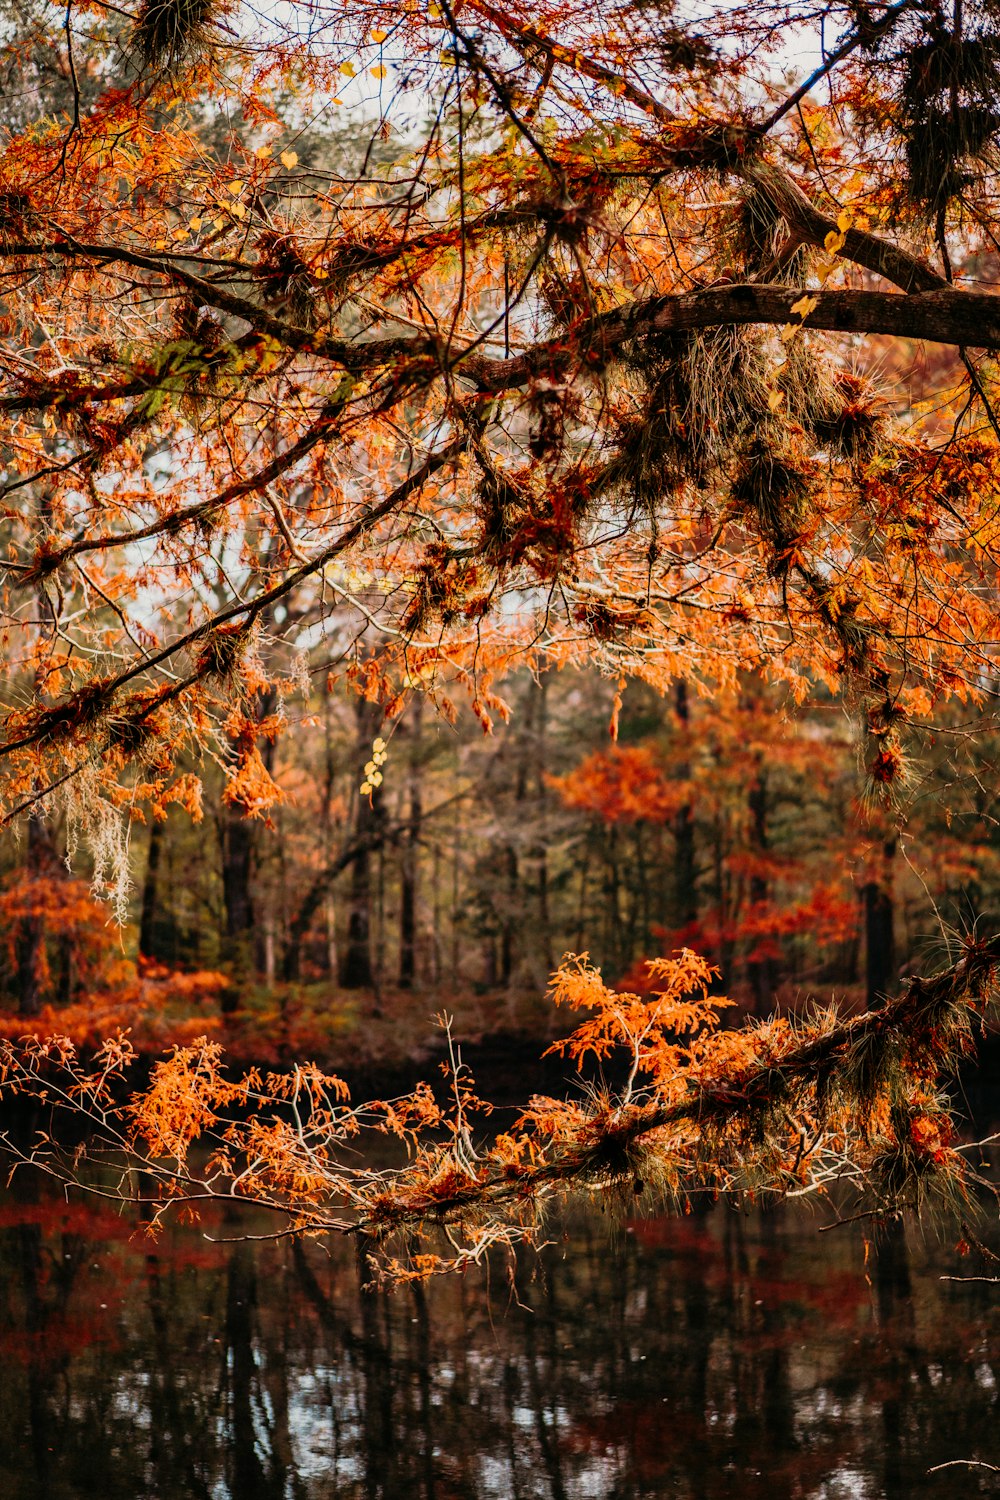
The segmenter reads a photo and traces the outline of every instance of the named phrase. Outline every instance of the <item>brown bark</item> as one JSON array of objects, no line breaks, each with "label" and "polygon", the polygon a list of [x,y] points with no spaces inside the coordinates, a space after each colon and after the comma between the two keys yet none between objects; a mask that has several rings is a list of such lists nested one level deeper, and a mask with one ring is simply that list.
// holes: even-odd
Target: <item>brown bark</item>
[{"label": "brown bark", "polygon": [[422,822],[421,745],[422,698],[418,693],[413,704],[410,728],[410,750],[408,770],[408,822],[402,844],[400,870],[400,944],[398,981],[401,988],[411,989],[416,979],[417,925],[417,888],[419,864],[419,843]]},{"label": "brown bark", "polygon": [[[692,925],[697,919],[698,912],[694,834],[694,817],[692,804],[688,801],[678,809],[673,820],[674,851],[674,918],[677,926],[683,928]],[[675,685],[674,709],[679,730],[685,741],[690,733],[690,708],[687,682],[681,678]],[[678,768],[678,776],[685,781],[690,777],[690,764],[684,760]]]},{"label": "brown bark", "polygon": [[884,843],[882,853],[883,871],[880,879],[871,879],[864,885],[862,893],[864,906],[866,945],[866,1001],[869,1009],[882,1004],[893,994],[897,977],[894,930],[894,902],[892,886],[893,864],[896,848],[895,838],[889,838]]},{"label": "brown bark", "polygon": [[[37,1016],[44,999],[46,922],[44,912],[36,910],[21,921],[15,944],[16,977],[15,982],[19,1014],[26,1017]],[[31,880],[47,877],[59,879],[61,873],[48,825],[37,810],[33,810],[28,820],[26,847],[25,874]]]},{"label": "brown bark", "polygon": [[[259,821],[246,817],[240,808],[222,803],[219,810],[219,827],[224,923],[222,938],[222,955],[224,964],[232,980],[221,998],[221,1008],[226,1014],[238,1008],[241,988],[250,981],[255,969],[257,931],[252,886],[256,844],[262,826]],[[273,712],[277,701],[277,689],[271,688],[255,697],[252,715],[260,724]],[[269,771],[273,768],[274,745],[266,738],[260,745],[262,759]]]},{"label": "brown bark", "polygon": [[[380,789],[369,796],[358,795],[355,812],[354,838],[355,850],[351,863],[351,881],[348,896],[348,922],[340,975],[341,985],[347,989],[373,988],[375,976],[371,949],[372,905],[371,854],[381,836],[382,818]],[[381,722],[381,711],[360,697],[356,703],[356,755],[359,769],[370,758],[372,743]]]},{"label": "brown bark", "polygon": [[[748,807],[750,818],[750,841],[752,852],[760,857],[767,853],[770,844],[767,825],[768,811],[768,787],[766,771],[758,761],[757,773],[748,793]],[[760,1014],[769,1009],[773,998],[776,977],[773,960],[766,958],[748,962],[748,975],[755,1013]],[[751,875],[749,886],[751,907],[759,909],[767,902],[770,894],[769,882],[758,870]]]}]

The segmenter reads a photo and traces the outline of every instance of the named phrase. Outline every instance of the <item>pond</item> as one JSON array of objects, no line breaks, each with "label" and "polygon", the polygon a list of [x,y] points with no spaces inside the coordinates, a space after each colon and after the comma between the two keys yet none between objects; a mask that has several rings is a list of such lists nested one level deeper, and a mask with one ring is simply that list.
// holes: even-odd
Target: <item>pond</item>
[{"label": "pond", "polygon": [[259,1223],[231,1218],[170,1229],[154,1243],[102,1203],[52,1195],[22,1176],[0,1209],[0,1423],[0,1493],[8,1500],[394,1500],[677,1497],[681,1500],[856,1500],[994,1494],[999,1477],[985,1467],[931,1468],[958,1458],[1000,1464],[1000,1286],[940,1280],[942,1273],[969,1274],[968,1263],[912,1226],[867,1255],[861,1226],[819,1232],[823,1214],[783,1210],[747,1216],[719,1207],[703,1216],[610,1222],[585,1208],[553,1227],[553,1245],[521,1262],[513,1288],[505,1268],[385,1294],[361,1293],[351,1247],[267,1241],[212,1243],[203,1236],[259,1232]]}]

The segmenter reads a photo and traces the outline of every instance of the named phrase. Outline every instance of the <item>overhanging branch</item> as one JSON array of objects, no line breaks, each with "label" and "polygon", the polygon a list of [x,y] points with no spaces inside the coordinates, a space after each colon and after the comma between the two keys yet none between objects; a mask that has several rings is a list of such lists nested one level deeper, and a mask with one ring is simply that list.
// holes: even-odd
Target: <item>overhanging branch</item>
[{"label": "overhanging branch", "polygon": [[883,334],[953,345],[990,349],[1000,347],[1000,297],[947,288],[910,295],[852,289],[808,292],[803,289],[746,283],[725,285],[689,293],[648,298],[580,322],[569,333],[539,344],[512,359],[493,359],[476,353],[461,360],[460,371],[483,392],[498,392],[527,383],[536,375],[584,363],[598,368],[611,360],[622,343],[648,335],[690,332],[728,326],[793,326],[850,334]]}]

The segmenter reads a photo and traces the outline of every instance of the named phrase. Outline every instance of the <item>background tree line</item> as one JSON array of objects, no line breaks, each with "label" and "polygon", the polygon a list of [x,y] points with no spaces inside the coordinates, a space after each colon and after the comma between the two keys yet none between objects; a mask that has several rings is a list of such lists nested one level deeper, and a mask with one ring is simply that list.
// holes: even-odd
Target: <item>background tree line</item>
[{"label": "background tree line", "polygon": [[[169,805],[133,827],[130,852],[136,876],[123,931],[65,864],[67,830],[62,820],[39,821],[27,837],[5,839],[0,921],[3,1009],[24,1016],[114,983],[130,960],[175,971],[222,970],[221,1009],[236,1011],[260,994],[306,993],[313,1008],[336,1011],[348,992],[363,992],[390,1019],[402,994],[480,997],[486,1027],[541,1026],[546,978],[563,953],[587,948],[609,977],[643,988],[643,959],[687,943],[720,969],[720,986],[757,1015],[835,992],[872,1002],[912,966],[933,964],[970,929],[992,934],[1000,916],[996,776],[1000,739],[986,714],[942,715],[899,808],[879,811],[860,794],[853,726],[833,701],[798,708],[751,680],[710,704],[681,680],[667,696],[633,683],[616,702],[616,686],[591,673],[524,671],[497,689],[512,715],[488,736],[461,706],[451,719],[416,695],[394,719],[377,703],[324,681],[281,706],[289,725],[280,739],[259,742],[281,798],[259,816],[233,793],[227,765],[208,759],[181,776],[200,819]],[[376,744],[384,745],[381,783],[367,795],[359,791]],[[257,706],[262,718],[277,704],[266,692]]]}]

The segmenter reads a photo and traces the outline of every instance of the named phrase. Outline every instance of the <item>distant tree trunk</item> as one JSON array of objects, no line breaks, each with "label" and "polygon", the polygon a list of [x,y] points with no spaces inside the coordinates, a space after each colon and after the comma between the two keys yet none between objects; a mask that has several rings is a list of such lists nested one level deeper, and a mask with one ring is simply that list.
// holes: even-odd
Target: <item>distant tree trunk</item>
[{"label": "distant tree trunk", "polygon": [[439,843],[435,840],[432,847],[432,938],[430,979],[435,986],[440,983],[442,968],[443,923],[440,881],[441,875],[441,856]]},{"label": "distant tree trunk", "polygon": [[[766,854],[770,845],[767,822],[768,816],[768,793],[767,774],[762,765],[758,763],[757,774],[748,794],[748,806],[750,817],[750,843],[752,851],[759,859]],[[771,1006],[775,985],[775,967],[771,958],[749,961],[747,969],[755,1013],[760,1014]],[[757,868],[751,875],[749,889],[751,908],[761,909],[769,898],[769,881]]]},{"label": "distant tree trunk", "polygon": [[619,826],[613,822],[608,830],[606,842],[606,862],[607,868],[605,888],[607,897],[605,919],[606,938],[605,942],[606,952],[613,967],[620,973],[627,965],[622,942],[623,925],[620,907],[620,895]]},{"label": "distant tree trunk", "polygon": [[536,876],[537,930],[539,952],[544,971],[539,977],[544,983],[554,966],[550,929],[548,856],[544,816],[547,797],[547,787],[545,783],[548,716],[548,672],[541,674],[537,689],[537,708],[533,758],[535,771],[537,808],[533,820],[538,835],[532,845],[531,854]]},{"label": "distant tree trunk", "polygon": [[460,803],[456,804],[453,829],[450,929],[450,968],[452,985],[457,987],[459,981],[460,959],[460,940],[459,921],[461,878],[461,860],[463,835],[462,808]]},{"label": "distant tree trunk", "polygon": [[[678,810],[673,820],[673,833],[675,844],[674,879],[674,919],[677,926],[683,928],[691,926],[698,917],[693,806],[687,801]],[[681,678],[675,685],[674,710],[681,735],[686,741],[690,728],[690,709],[687,682]],[[690,766],[685,759],[678,767],[679,778],[687,780],[690,775]]]},{"label": "distant tree trunk", "polygon": [[250,886],[253,861],[253,846],[257,831],[252,821],[241,816],[237,809],[223,806],[220,819],[221,861],[224,913],[223,960],[232,981],[222,995],[221,1008],[228,1013],[237,1009],[241,996],[241,989],[250,977],[254,944],[254,911]]},{"label": "distant tree trunk", "polygon": [[276,977],[276,963],[275,926],[273,913],[268,913],[265,917],[263,929],[263,968],[265,980],[268,987],[273,987]]},{"label": "distant tree trunk", "polygon": [[335,905],[332,893],[327,892],[324,901],[324,910],[326,945],[326,958],[327,970],[330,976],[336,976],[338,969],[337,944],[336,935]]},{"label": "distant tree trunk", "polygon": [[513,794],[514,804],[503,849],[505,891],[501,915],[499,980],[504,989],[513,982],[519,956],[517,938],[523,926],[521,882],[522,876],[517,836],[524,823],[523,805],[527,798],[529,763],[529,737],[533,728],[534,696],[530,692],[524,709],[524,716],[515,738],[515,768]]},{"label": "distant tree trunk", "polygon": [[[256,843],[261,826],[256,820],[245,817],[239,809],[222,802],[219,811],[219,824],[224,917],[222,957],[231,981],[221,997],[221,1010],[230,1014],[238,1008],[243,987],[250,981],[254,971],[257,945],[256,918],[251,887]],[[273,712],[277,702],[277,689],[269,688],[256,696],[252,713],[259,724]],[[261,758],[269,771],[273,768],[274,744],[265,739],[261,746]]]},{"label": "distant tree trunk", "polygon": [[869,1007],[880,1004],[892,993],[897,978],[894,933],[894,901],[892,891],[892,876],[896,845],[896,838],[888,838],[883,845],[883,880],[870,879],[862,889],[865,920],[866,952],[866,999]]},{"label": "distant tree trunk", "polygon": [[[45,914],[35,902],[31,914],[22,920],[15,942],[16,988],[20,1015],[27,1017],[37,1016],[41,1008],[45,974]],[[25,870],[28,880],[57,876],[59,867],[49,827],[37,803],[29,810],[26,844]],[[55,636],[57,618],[45,587],[40,584],[34,591],[38,621],[47,623],[41,629],[52,640]],[[44,535],[51,518],[51,498],[47,488],[43,486],[38,503],[39,535]],[[45,675],[39,664],[35,669],[33,686],[35,702],[43,702],[45,697]]]},{"label": "distant tree trunk", "polygon": [[[347,989],[373,988],[374,984],[371,944],[372,909],[371,855],[380,818],[381,791],[377,790],[370,796],[358,796],[355,814],[355,840],[358,848],[351,865],[351,879],[348,897],[348,922],[340,978],[341,986]],[[370,759],[372,743],[381,721],[381,713],[359,696],[356,703],[356,752],[359,770]]]},{"label": "distant tree trunk", "polygon": [[724,818],[719,814],[715,819],[714,858],[714,891],[719,931],[718,960],[721,987],[724,993],[731,983],[733,966],[733,943],[730,934],[731,905],[729,885],[726,872],[727,834],[728,830]]},{"label": "distant tree trunk", "polygon": [[575,951],[582,952],[585,945],[585,934],[587,923],[587,902],[591,856],[589,841],[584,844],[579,872],[580,880],[576,917],[576,930]]},{"label": "distant tree trunk", "polygon": [[505,899],[505,908],[502,915],[500,939],[500,956],[498,978],[500,985],[506,988],[510,984],[513,972],[514,958],[514,936],[515,924],[513,912],[517,902],[519,887],[519,864],[516,849],[509,842],[504,849],[504,876],[506,888]]},{"label": "distant tree trunk", "polygon": [[320,823],[320,846],[321,868],[309,886],[297,910],[291,914],[284,928],[281,973],[284,981],[291,982],[300,978],[302,945],[316,910],[322,904],[325,924],[325,956],[327,972],[333,979],[339,974],[335,903],[330,886],[336,875],[346,867],[343,857],[334,855],[335,827],[332,809],[338,769],[334,746],[332,707],[332,692],[328,684],[324,700],[324,781]]},{"label": "distant tree trunk", "polygon": [[411,989],[416,978],[417,917],[417,891],[419,848],[422,820],[421,749],[422,696],[418,694],[413,703],[409,762],[408,811],[408,824],[403,838],[400,871],[400,945],[398,983],[401,989]]},{"label": "distant tree trunk", "polygon": [[353,861],[348,901],[348,924],[340,980],[342,987],[349,989],[372,988],[374,980],[371,952],[371,893],[370,848],[366,845],[360,848]]},{"label": "distant tree trunk", "polygon": [[292,982],[300,977],[300,962],[302,946],[317,912],[323,908],[326,936],[326,955],[330,973],[335,975],[338,971],[334,900],[330,887],[335,878],[346,869],[353,866],[358,853],[356,839],[353,835],[350,844],[315,876],[296,911],[289,921],[283,943],[281,973],[283,981]]},{"label": "distant tree trunk", "polygon": [[155,955],[155,929],[157,917],[157,890],[158,874],[163,844],[163,823],[154,818],[151,824],[146,868],[142,896],[139,936],[139,953],[141,957],[152,959]]},{"label": "distant tree trunk", "polygon": [[[45,913],[36,907],[29,915],[22,919],[15,946],[16,974],[16,988],[20,1016],[35,1017],[42,1006],[45,971]],[[39,811],[33,807],[28,819],[25,868],[26,876],[31,880],[58,876],[58,865],[49,828]]]}]

